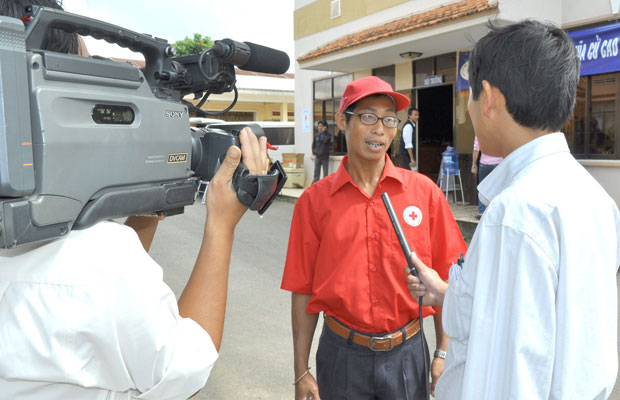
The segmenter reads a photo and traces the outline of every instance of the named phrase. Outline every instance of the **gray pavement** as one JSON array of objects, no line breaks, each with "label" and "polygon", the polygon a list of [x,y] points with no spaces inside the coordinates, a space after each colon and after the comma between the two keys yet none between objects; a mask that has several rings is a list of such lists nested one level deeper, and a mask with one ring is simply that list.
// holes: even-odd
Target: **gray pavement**
[{"label": "gray pavement", "polygon": [[[290,294],[279,288],[285,257],[289,230],[295,199],[300,193],[289,195],[275,201],[262,219],[255,213],[246,213],[236,230],[229,280],[228,302],[224,335],[220,356],[205,387],[194,399],[226,400],[231,399],[293,399],[292,342],[290,324]],[[197,203],[186,208],[185,214],[166,219],[161,223],[151,249],[151,256],[164,268],[164,279],[178,297],[188,279],[201,241],[205,216],[204,205]],[[424,326],[430,349],[435,349],[434,327],[431,318],[426,318]],[[311,355],[311,371],[315,373],[314,354],[322,322],[319,322]],[[620,400],[620,382],[617,382],[610,400]],[[469,215],[472,211],[471,207],[452,211]]]}]

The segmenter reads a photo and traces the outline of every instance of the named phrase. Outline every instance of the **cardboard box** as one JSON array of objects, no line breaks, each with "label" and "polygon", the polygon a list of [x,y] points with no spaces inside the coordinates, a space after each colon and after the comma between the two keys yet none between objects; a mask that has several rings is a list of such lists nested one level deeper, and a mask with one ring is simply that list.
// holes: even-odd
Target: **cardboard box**
[{"label": "cardboard box", "polygon": [[292,168],[299,169],[304,167],[304,153],[282,153],[282,164],[284,168]]},{"label": "cardboard box", "polygon": [[284,170],[287,175],[287,180],[283,187],[286,188],[303,188],[305,183],[305,168],[284,168]]}]

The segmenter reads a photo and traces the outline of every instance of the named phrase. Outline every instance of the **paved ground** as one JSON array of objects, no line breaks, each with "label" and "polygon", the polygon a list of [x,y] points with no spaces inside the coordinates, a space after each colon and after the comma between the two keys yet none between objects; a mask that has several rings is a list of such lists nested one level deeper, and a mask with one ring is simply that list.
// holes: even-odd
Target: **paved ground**
[{"label": "paved ground", "polygon": [[[244,399],[263,399],[276,400],[293,398],[292,345],[290,330],[290,294],[279,289],[294,201],[289,192],[283,192],[287,197],[275,202],[262,219],[256,213],[246,214],[237,228],[230,272],[227,315],[223,342],[219,359],[205,388],[194,398],[215,400]],[[204,220],[204,206],[199,203],[187,208],[184,215],[172,217],[162,222],[151,250],[151,255],[164,269],[164,278],[178,297],[187,281],[201,240]],[[474,221],[475,207],[457,207],[452,210],[458,218],[470,218]],[[433,320],[427,318],[424,324],[430,350],[435,348]],[[609,399],[620,400],[620,381]],[[314,368],[314,347],[310,365]],[[320,321],[315,340],[322,326]]]}]

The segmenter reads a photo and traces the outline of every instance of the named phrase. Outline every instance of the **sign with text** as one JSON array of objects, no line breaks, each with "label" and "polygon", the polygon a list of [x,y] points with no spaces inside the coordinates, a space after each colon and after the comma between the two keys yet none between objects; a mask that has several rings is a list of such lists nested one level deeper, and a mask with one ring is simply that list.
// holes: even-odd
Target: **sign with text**
[{"label": "sign with text", "polygon": [[429,86],[442,84],[443,82],[443,75],[436,75],[432,76],[426,76],[424,79],[424,86]]},{"label": "sign with text", "polygon": [[620,71],[620,55],[619,51],[620,31],[620,23],[615,23],[609,25],[571,32],[567,32],[574,42],[581,64],[580,76]]}]

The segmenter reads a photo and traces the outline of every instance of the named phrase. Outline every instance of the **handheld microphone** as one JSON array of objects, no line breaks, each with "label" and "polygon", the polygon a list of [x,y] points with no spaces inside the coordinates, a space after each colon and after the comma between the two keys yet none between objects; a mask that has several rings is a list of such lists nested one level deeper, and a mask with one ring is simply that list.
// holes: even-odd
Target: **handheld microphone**
[{"label": "handheld microphone", "polygon": [[213,54],[221,61],[226,63],[233,64],[244,70],[257,72],[277,74],[282,74],[286,72],[290,65],[290,60],[287,54],[281,51],[249,42],[238,42],[230,39],[216,40],[213,47]]}]

